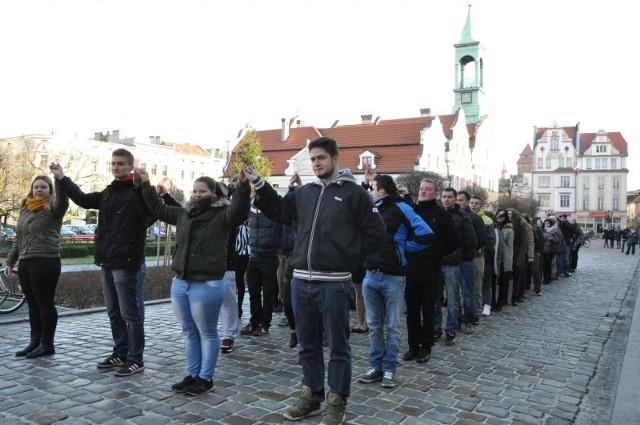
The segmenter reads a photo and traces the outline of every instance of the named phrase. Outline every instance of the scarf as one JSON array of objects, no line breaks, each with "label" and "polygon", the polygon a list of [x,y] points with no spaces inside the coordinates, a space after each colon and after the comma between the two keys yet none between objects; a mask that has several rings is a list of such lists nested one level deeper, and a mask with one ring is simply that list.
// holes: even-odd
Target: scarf
[{"label": "scarf", "polygon": [[37,212],[43,210],[48,200],[44,199],[37,199],[32,197],[28,197],[26,201],[26,205],[27,209],[31,212]]},{"label": "scarf", "polygon": [[196,216],[200,214],[210,208],[212,203],[214,203],[218,198],[214,196],[208,197],[197,199],[191,199],[187,205],[186,208],[190,216]]}]

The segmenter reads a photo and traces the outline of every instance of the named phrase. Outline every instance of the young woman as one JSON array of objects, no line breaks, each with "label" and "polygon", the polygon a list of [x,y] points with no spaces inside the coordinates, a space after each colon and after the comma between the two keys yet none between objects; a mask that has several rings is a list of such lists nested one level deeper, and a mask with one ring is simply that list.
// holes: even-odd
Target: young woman
[{"label": "young woman", "polygon": [[60,231],[64,215],[69,205],[69,199],[56,181],[55,188],[51,179],[46,176],[38,176],[33,180],[29,193],[22,203],[16,229],[16,238],[8,254],[4,271],[5,276],[11,276],[13,268],[19,260],[18,276],[29,308],[30,334],[30,343],[23,349],[14,354],[19,357],[35,358],[41,356],[54,354],[54,338],[58,317],[54,301],[55,292],[61,271],[60,240]]},{"label": "young woman", "polygon": [[220,341],[217,329],[220,311],[225,295],[226,285],[223,278],[227,269],[227,244],[232,227],[240,225],[249,212],[249,187],[246,177],[242,173],[231,202],[216,195],[216,183],[214,179],[204,176],[195,180],[190,200],[185,208],[166,205],[150,184],[148,175],[143,169],[136,169],[136,173],[142,183],[143,196],[151,213],[158,219],[176,226],[176,248],[171,266],[176,275],[172,281],[171,298],[174,311],[181,325],[184,338],[188,375],[180,382],[171,386],[174,391],[194,395],[202,394],[212,389],[216,363],[220,352]]}]

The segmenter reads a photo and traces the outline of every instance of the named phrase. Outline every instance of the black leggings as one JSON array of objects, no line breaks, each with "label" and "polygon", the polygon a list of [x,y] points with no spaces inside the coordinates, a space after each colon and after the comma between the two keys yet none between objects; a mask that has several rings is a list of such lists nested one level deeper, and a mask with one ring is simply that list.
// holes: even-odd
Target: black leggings
[{"label": "black leggings", "polygon": [[239,317],[241,318],[243,313],[242,309],[245,293],[245,275],[247,267],[249,256],[247,255],[238,255],[235,260],[234,266],[237,296]]},{"label": "black leggings", "polygon": [[18,271],[19,280],[29,308],[29,316],[32,340],[40,340],[41,345],[53,345],[58,316],[54,300],[56,289],[61,271],[61,260],[57,258],[30,258],[20,260]]}]

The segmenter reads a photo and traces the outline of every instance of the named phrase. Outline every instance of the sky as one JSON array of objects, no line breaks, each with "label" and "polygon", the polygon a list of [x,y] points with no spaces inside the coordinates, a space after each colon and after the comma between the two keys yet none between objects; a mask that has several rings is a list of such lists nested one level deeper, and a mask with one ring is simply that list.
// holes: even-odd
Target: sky
[{"label": "sky", "polygon": [[[0,137],[55,132],[91,137],[96,132],[119,130],[122,137],[162,136],[162,140],[225,148],[247,125],[259,130],[279,128],[281,118],[299,117],[305,124],[319,127],[360,122],[362,113],[388,119],[418,116],[421,107],[430,107],[434,114],[451,114],[454,100],[454,44],[460,41],[470,0],[64,0],[3,0],[0,4]],[[620,131],[629,144],[628,169],[636,161],[639,133],[635,108],[640,90],[633,77],[632,53],[637,47],[635,0],[471,0],[472,35],[484,48],[486,104],[481,109],[492,118],[495,143],[507,166],[513,167],[526,143],[532,143],[533,126],[573,126],[580,121],[582,132]],[[640,170],[630,170],[628,189],[640,189]]]}]

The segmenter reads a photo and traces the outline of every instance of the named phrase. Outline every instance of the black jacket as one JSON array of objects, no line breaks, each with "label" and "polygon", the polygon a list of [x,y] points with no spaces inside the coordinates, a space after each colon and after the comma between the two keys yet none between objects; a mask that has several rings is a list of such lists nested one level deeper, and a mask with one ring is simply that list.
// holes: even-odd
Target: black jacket
[{"label": "black jacket", "polygon": [[445,210],[451,217],[454,223],[454,227],[457,232],[461,242],[460,247],[447,255],[443,258],[442,263],[446,265],[459,265],[463,261],[472,261],[477,244],[477,238],[469,215],[456,204],[452,209]]},{"label": "black jacket", "polygon": [[250,257],[261,256],[276,256],[282,244],[282,225],[272,221],[264,214],[255,207],[251,207],[249,215],[248,225],[249,229],[249,243],[251,251]]},{"label": "black jacket", "polygon": [[151,215],[142,198],[140,189],[134,185],[132,181],[121,181],[115,180],[102,191],[85,194],[70,178],[65,177],[59,180],[62,187],[72,201],[82,208],[99,210],[99,218],[94,241],[94,256],[95,264],[106,267],[133,270],[138,270],[144,260],[144,252],[146,236],[146,230],[149,224]]},{"label": "black jacket", "polygon": [[384,224],[369,195],[348,172],[341,172],[336,179],[326,186],[319,180],[305,185],[282,197],[267,183],[257,188],[258,197],[254,204],[269,218],[284,224],[295,224],[296,228],[295,248],[290,258],[295,277],[317,281],[346,280],[363,264],[364,260],[378,251],[386,234]]}]

